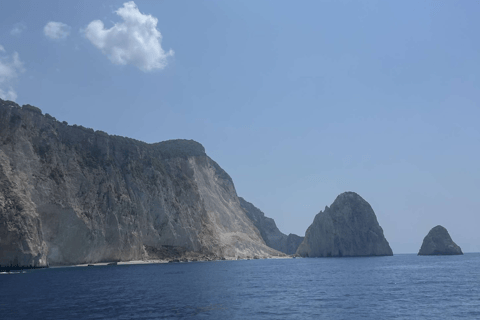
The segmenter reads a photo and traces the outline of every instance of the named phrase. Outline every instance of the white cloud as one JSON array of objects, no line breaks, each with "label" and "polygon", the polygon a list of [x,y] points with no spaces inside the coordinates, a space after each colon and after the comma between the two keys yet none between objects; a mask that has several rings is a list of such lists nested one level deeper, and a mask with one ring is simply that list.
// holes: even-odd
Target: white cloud
[{"label": "white cloud", "polygon": [[63,23],[51,21],[46,24],[44,28],[44,32],[45,36],[51,39],[58,40],[62,40],[66,38],[70,33],[71,28],[67,25]]},{"label": "white cloud", "polygon": [[167,57],[175,55],[172,49],[166,53],[161,46],[162,35],[156,28],[158,19],[150,15],[142,14],[138,9],[134,1],[123,3],[123,7],[115,11],[123,20],[123,22],[117,23],[109,29],[105,28],[103,22],[99,20],[92,21],[84,31],[86,37],[110,59],[112,63],[121,65],[132,64],[136,66],[144,72],[156,69],[162,69],[166,67],[167,63]]},{"label": "white cloud", "polygon": [[0,55],[0,98],[3,99],[16,101],[17,95],[13,87],[13,85],[16,81],[20,73],[24,72],[25,70],[17,52],[14,52],[11,57],[5,54],[6,52],[3,46],[0,45],[0,50],[3,54]]},{"label": "white cloud", "polygon": [[16,36],[20,35],[23,31],[27,28],[25,24],[21,23],[15,23],[13,27],[10,32],[11,35]]}]

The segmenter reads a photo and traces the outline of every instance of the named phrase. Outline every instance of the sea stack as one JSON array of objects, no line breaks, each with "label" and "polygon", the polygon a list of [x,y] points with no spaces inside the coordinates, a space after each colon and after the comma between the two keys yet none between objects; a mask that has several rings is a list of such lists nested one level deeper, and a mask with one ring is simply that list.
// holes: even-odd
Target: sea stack
[{"label": "sea stack", "polygon": [[375,214],[371,206],[364,199],[354,192],[346,192],[339,195],[330,207],[326,207],[324,211],[320,211],[315,217],[313,222],[307,230],[304,240],[297,250],[297,254],[304,257],[342,257],[365,256],[389,256],[393,255],[392,250],[384,236],[383,231],[378,222]]},{"label": "sea stack", "polygon": [[419,251],[418,255],[462,255],[463,253],[461,249],[457,244],[453,242],[447,230],[441,225],[437,225],[436,227],[432,228],[424,239],[421,247]]}]

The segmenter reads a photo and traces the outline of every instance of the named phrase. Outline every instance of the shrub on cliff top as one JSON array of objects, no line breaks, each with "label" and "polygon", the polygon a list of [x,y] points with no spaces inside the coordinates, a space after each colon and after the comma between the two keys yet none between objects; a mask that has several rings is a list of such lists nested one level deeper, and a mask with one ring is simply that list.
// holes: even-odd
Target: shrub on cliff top
[{"label": "shrub on cliff top", "polygon": [[26,104],[22,106],[22,109],[28,111],[40,114],[42,114],[42,110],[40,108],[27,104]]},{"label": "shrub on cliff top", "polygon": [[34,112],[40,114],[42,114],[42,110],[39,108],[33,106],[29,104],[24,104],[22,107],[22,109],[27,111]]},{"label": "shrub on cliff top", "polygon": [[45,116],[47,119],[54,120],[56,121],[56,118],[52,116],[48,113],[46,113]]}]

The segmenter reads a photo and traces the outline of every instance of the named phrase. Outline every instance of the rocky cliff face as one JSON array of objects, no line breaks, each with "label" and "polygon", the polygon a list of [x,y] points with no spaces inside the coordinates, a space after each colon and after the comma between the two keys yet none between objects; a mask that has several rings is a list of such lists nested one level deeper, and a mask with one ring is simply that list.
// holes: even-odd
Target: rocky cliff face
[{"label": "rocky cliff face", "polygon": [[353,192],[346,192],[339,195],[330,207],[326,207],[324,211],[317,214],[311,226],[307,229],[305,238],[297,250],[297,254],[306,257],[378,256],[393,255],[392,251],[377,220],[374,212],[370,205],[362,198],[357,194]]},{"label": "rocky cliff face", "polygon": [[426,237],[424,239],[421,247],[419,251],[418,255],[462,255],[463,253],[461,249],[458,245],[454,243],[449,234],[447,230],[442,226],[438,225],[430,230]]},{"label": "rocky cliff face", "polygon": [[247,215],[259,231],[266,244],[270,247],[287,254],[295,254],[298,247],[303,240],[303,238],[294,234],[284,235],[277,227],[275,221],[271,218],[265,217],[264,213],[249,202],[248,202],[241,197],[239,198],[241,206],[245,211]]},{"label": "rocky cliff face", "polygon": [[259,233],[241,207],[232,181],[228,174],[206,155],[203,146],[191,140],[176,140],[150,144],[77,126],[59,122],[47,114],[43,116],[39,109],[28,105],[21,108],[13,102],[0,100],[0,266],[39,266],[159,258],[166,252],[184,252],[191,251],[214,257],[239,257],[276,255],[280,253],[266,246]]}]

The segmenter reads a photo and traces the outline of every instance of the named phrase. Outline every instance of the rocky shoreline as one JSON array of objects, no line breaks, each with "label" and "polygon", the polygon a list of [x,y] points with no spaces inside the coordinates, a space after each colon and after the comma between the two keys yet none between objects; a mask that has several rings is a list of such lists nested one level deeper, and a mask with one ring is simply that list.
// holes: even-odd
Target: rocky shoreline
[{"label": "rocky shoreline", "polygon": [[138,260],[130,261],[110,262],[106,262],[90,264],[82,264],[67,266],[55,266],[58,267],[77,267],[100,266],[118,266],[131,265],[154,264],[182,263],[201,262],[212,262],[231,261],[254,260],[280,259],[293,259],[293,256],[280,256],[264,257],[252,256],[254,257],[239,258],[235,259],[230,257],[226,258],[216,258],[218,259],[208,257],[196,259],[197,258],[189,259],[183,258],[179,259],[163,260]]}]

